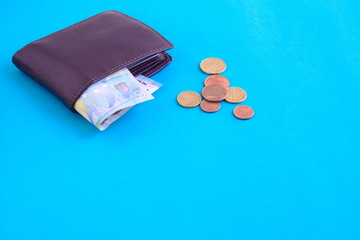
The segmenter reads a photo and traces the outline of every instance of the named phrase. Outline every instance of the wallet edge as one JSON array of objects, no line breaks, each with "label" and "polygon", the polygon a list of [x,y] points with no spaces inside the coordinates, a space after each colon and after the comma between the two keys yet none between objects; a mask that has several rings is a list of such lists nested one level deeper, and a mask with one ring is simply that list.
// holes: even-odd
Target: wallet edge
[{"label": "wallet edge", "polygon": [[141,21],[134,18],[126,14],[120,12],[116,10],[109,10],[97,14],[87,18],[69,26],[52,33],[41,38],[33,41],[27,44],[23,47],[17,51],[15,53],[12,57],[12,61],[16,66],[15,62],[15,58],[17,54],[18,55],[23,51],[32,45],[42,40],[49,38],[67,30],[71,29],[83,23],[93,19],[104,14],[111,13],[111,12],[119,14],[124,16],[137,22],[141,24],[153,32],[161,38],[169,45],[168,48],[169,49],[174,47],[175,46],[171,43],[159,33],[157,31]]}]

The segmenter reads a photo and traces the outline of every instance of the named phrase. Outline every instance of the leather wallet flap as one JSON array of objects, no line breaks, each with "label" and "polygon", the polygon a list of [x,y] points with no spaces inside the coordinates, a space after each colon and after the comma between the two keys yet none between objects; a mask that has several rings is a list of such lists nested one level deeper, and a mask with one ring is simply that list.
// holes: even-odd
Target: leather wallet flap
[{"label": "leather wallet flap", "polygon": [[[116,11],[106,11],[29,44],[17,52],[13,57],[14,64],[20,69],[28,74],[41,84],[51,91],[64,102],[66,106],[72,109],[75,101],[88,86],[108,75],[120,69],[157,54],[173,47],[173,45],[153,29],[141,22],[135,19]],[[164,67],[172,59],[167,53],[162,53],[162,56],[157,56],[157,60],[151,61],[154,68],[146,74],[151,75],[157,72],[156,65]],[[134,67],[134,71],[139,71],[141,63],[139,67]],[[143,72],[147,72],[146,68]]]}]

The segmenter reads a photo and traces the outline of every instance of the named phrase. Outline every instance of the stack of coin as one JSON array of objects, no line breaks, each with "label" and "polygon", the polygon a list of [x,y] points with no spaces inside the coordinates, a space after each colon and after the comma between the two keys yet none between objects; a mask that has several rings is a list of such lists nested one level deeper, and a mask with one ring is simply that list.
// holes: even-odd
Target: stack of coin
[{"label": "stack of coin", "polygon": [[[183,92],[178,95],[177,100],[180,105],[184,107],[194,107],[199,105],[202,110],[206,112],[217,112],[220,108],[220,102],[224,100],[230,103],[239,103],[243,102],[247,98],[247,94],[242,88],[236,87],[230,87],[230,81],[225,77],[219,74],[225,71],[226,65],[224,61],[220,59],[216,58],[208,58],[203,60],[200,64],[200,69],[205,73],[210,75],[204,81],[204,87],[201,92],[201,94],[204,99],[202,99],[199,93],[192,91],[187,91]],[[240,119],[250,119],[254,114],[254,110],[250,107],[245,105],[241,105],[234,108],[233,112],[234,116]]]}]

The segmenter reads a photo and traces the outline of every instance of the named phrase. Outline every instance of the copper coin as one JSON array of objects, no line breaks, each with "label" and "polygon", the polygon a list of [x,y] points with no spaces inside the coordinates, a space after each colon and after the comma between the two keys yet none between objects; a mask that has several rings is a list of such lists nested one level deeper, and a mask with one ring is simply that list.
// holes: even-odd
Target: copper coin
[{"label": "copper coin", "polygon": [[202,71],[208,74],[218,74],[224,72],[226,68],[226,65],[224,61],[218,58],[213,58],[207,58],[203,60],[200,64],[200,67]]},{"label": "copper coin", "polygon": [[178,103],[182,106],[185,107],[189,108],[194,107],[200,104],[201,101],[201,97],[199,93],[192,91],[185,91],[181,93],[180,93],[177,98]]},{"label": "copper coin", "polygon": [[221,101],[225,99],[227,95],[227,88],[226,88],[221,85],[214,84],[214,85],[205,86],[202,90],[202,94],[205,99],[209,101]]},{"label": "copper coin", "polygon": [[246,92],[242,89],[238,87],[231,87],[227,89],[228,93],[227,98],[226,96],[226,101],[232,103],[239,103],[245,101],[245,100],[247,97],[247,96]]},{"label": "copper coin", "polygon": [[219,110],[220,108],[220,103],[218,102],[213,102],[205,100],[202,100],[200,104],[200,107],[203,111],[208,112],[215,112]]},{"label": "copper coin", "polygon": [[204,82],[205,87],[206,86],[216,84],[221,85],[227,88],[230,84],[229,80],[225,77],[220,75],[212,75],[208,77],[207,77]]},{"label": "copper coin", "polygon": [[241,105],[234,108],[233,113],[237,118],[245,120],[245,119],[249,119],[249,118],[253,117],[254,113],[254,110],[250,107],[245,105]]}]

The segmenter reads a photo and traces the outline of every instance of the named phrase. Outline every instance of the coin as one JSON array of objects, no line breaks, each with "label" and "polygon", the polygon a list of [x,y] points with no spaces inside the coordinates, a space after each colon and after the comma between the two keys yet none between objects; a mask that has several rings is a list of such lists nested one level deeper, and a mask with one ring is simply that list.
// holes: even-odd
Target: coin
[{"label": "coin", "polygon": [[224,61],[218,58],[216,58],[210,57],[212,58],[207,58],[203,60],[200,64],[200,67],[202,71],[208,74],[218,74],[224,72],[226,68],[226,65]]},{"label": "coin", "polygon": [[245,101],[246,97],[247,99],[247,95],[246,93],[242,88],[236,87],[231,87],[227,89],[228,93],[226,99],[224,99],[228,102],[233,103],[239,103]]},{"label": "coin", "polygon": [[215,112],[219,110],[220,108],[220,103],[218,102],[213,102],[205,100],[202,100],[200,104],[200,107],[203,111],[208,112]]},{"label": "coin", "polygon": [[230,84],[229,80],[225,77],[220,75],[210,75],[212,76],[208,76],[204,81],[204,85],[206,86],[215,84],[222,85],[227,88]]},{"label": "coin", "polygon": [[225,99],[227,95],[227,89],[221,85],[214,84],[214,85],[205,86],[202,90],[202,95],[206,100],[211,101],[221,101]]},{"label": "coin", "polygon": [[185,107],[189,108],[194,107],[200,104],[201,100],[201,96],[197,92],[191,91],[185,91],[181,93],[180,93],[177,98],[178,103],[182,106]]},{"label": "coin", "polygon": [[243,120],[251,118],[254,114],[254,110],[250,107],[245,105],[241,105],[234,108],[233,113],[235,116],[236,117]]}]

